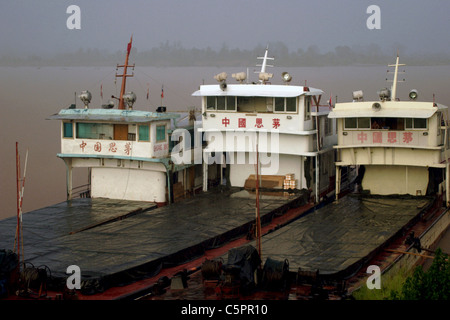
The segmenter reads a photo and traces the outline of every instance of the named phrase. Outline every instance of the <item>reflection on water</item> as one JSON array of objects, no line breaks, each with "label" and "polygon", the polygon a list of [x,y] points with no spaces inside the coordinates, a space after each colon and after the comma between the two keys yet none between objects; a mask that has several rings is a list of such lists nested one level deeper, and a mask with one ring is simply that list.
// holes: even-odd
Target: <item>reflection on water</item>
[{"label": "reflection on water", "polygon": [[[112,95],[118,95],[120,88],[120,77],[115,84],[115,68],[95,67],[0,67],[0,103],[1,107],[0,128],[1,137],[0,142],[1,157],[0,184],[0,219],[16,215],[15,141],[19,142],[23,170],[26,148],[29,153],[23,208],[25,212],[66,200],[65,164],[55,156],[60,150],[60,121],[45,120],[48,117],[75,102],[75,92],[90,90],[93,97],[90,106],[94,108],[106,103]],[[253,72],[257,68],[228,68],[224,69],[212,67],[188,68],[161,68],[136,66],[135,77],[127,79],[127,90],[136,92],[137,98],[135,109],[153,111],[161,104],[167,106],[168,111],[175,110],[182,111],[191,106],[200,107],[200,99],[190,95],[202,84],[216,83],[212,76],[223,71],[228,73],[228,83],[234,83],[230,74],[243,71],[249,73],[251,81],[256,81],[257,77]],[[337,95],[338,102],[350,101],[354,90],[363,90],[366,100],[377,99],[377,90],[392,85],[384,80],[391,75],[386,75],[387,67],[381,66],[359,66],[352,67],[273,68],[269,70],[274,73],[272,84],[281,84],[281,72],[288,71],[293,77],[291,84],[304,85],[322,89],[325,93],[321,101],[325,103],[331,96],[334,104]],[[431,101],[435,93],[437,102],[450,106],[450,93],[447,89],[450,82],[449,76],[450,66],[405,67],[406,73],[399,76],[407,81],[398,85],[397,98],[406,99],[410,89],[417,89],[419,93],[419,100]],[[87,170],[77,168],[74,172],[74,186],[85,184],[87,180]],[[160,99],[162,86],[164,86],[164,100]],[[81,103],[78,99],[76,107],[81,108]],[[147,89],[150,93],[147,101]]]}]

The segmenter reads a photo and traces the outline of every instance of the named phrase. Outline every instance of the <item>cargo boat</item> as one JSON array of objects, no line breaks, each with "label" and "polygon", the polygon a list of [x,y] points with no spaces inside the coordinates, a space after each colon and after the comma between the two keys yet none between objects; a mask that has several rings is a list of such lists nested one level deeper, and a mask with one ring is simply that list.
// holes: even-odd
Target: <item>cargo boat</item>
[{"label": "cargo boat", "polygon": [[207,142],[203,151],[205,159],[214,158],[209,162],[204,160],[204,192],[209,188],[207,182],[210,176],[217,175],[225,178],[228,185],[235,187],[255,188],[255,169],[257,154],[259,157],[260,188],[305,189],[310,190],[312,199],[317,203],[324,197],[334,192],[335,176],[334,170],[335,152],[333,148],[337,141],[335,121],[327,116],[331,110],[331,99],[322,105],[323,90],[307,86],[294,85],[292,76],[287,72],[282,72],[280,76],[281,84],[272,84],[274,74],[269,72],[269,61],[275,59],[268,56],[267,47],[262,61],[257,81],[250,80],[248,72],[233,73],[232,77],[237,83],[229,83],[227,72],[222,72],[214,76],[218,84],[203,84],[192,95],[201,98],[202,114],[202,124],[201,129]]},{"label": "cargo boat", "polygon": [[[256,260],[249,242],[229,251],[213,261],[207,261],[197,272],[192,274],[184,287],[178,285],[168,288],[164,294],[149,294],[142,299],[221,299],[225,298],[242,299],[347,299],[353,291],[364,285],[371,274],[369,266],[375,266],[384,274],[397,271],[401,267],[410,268],[432,257],[433,250],[441,235],[445,233],[450,223],[448,187],[449,152],[448,107],[434,102],[417,102],[417,90],[411,90],[408,101],[401,101],[396,96],[399,61],[398,56],[396,63],[390,66],[395,68],[392,89],[382,89],[379,93],[380,101],[364,101],[362,91],[355,91],[353,103],[337,103],[328,117],[337,120],[338,136],[336,170],[336,196],[334,202],[315,211],[311,211],[284,227],[264,235],[262,239],[262,254]],[[344,196],[340,191],[340,170],[350,166],[358,168],[354,193]],[[251,278],[255,290],[247,290],[251,276],[239,272],[239,268],[244,269],[251,266],[260,277]],[[240,260],[235,258],[240,254]]]},{"label": "cargo boat", "polygon": [[[2,231],[1,247],[8,248],[14,241],[14,232],[19,230],[26,243],[20,245],[25,252],[18,256],[20,262],[12,277],[20,281],[19,298],[72,298],[74,293],[78,299],[119,299],[135,295],[148,280],[171,266],[184,265],[188,260],[205,258],[205,252],[222,247],[234,239],[253,237],[255,225],[255,179],[248,175],[246,185],[221,185],[230,172],[221,175],[221,162],[209,166],[186,160],[183,156],[190,155],[193,160],[200,149],[201,158],[206,157],[202,144],[192,143],[187,138],[196,135],[195,113],[188,113],[189,124],[181,127],[178,114],[160,106],[156,112],[146,112],[133,109],[137,97],[131,92],[126,92],[127,69],[135,66],[128,63],[132,42],[132,38],[128,44],[126,58],[122,75],[122,86],[117,110],[114,101],[95,109],[90,107],[91,95],[87,90],[79,94],[84,106],[80,109],[73,104],[48,118],[61,122],[61,152],[56,155],[66,163],[67,183],[67,201],[25,214],[18,219],[6,219],[0,223]],[[271,86],[266,80],[253,84],[240,84],[252,93],[254,99],[262,97],[267,103],[270,99],[274,105],[274,112],[263,115],[251,115],[263,118],[262,127],[268,121],[279,126],[274,116],[292,120],[293,128],[286,126],[281,133],[284,145],[290,137],[307,146],[294,150],[291,160],[297,164],[290,174],[262,175],[259,223],[264,225],[272,221],[281,226],[321,201],[317,191],[321,191],[323,195],[330,194],[334,185],[328,177],[324,188],[318,188],[319,170],[313,170],[325,163],[330,174],[332,141],[324,132],[321,137],[315,125],[323,126],[330,107],[323,111],[318,110],[321,90],[297,86]],[[66,290],[64,286],[69,266],[78,266],[81,272],[82,288],[77,291]],[[82,192],[76,192],[72,182],[73,175],[77,168],[89,168],[89,188]],[[199,178],[203,173],[203,192],[199,193]],[[316,112],[311,110],[311,100],[315,100]],[[317,162],[326,153],[328,161]],[[283,102],[283,110],[278,110],[279,100]],[[282,154],[290,153],[285,144]],[[30,275],[41,275],[30,282]],[[173,158],[176,149],[180,158]],[[276,149],[269,149],[273,155]]]}]

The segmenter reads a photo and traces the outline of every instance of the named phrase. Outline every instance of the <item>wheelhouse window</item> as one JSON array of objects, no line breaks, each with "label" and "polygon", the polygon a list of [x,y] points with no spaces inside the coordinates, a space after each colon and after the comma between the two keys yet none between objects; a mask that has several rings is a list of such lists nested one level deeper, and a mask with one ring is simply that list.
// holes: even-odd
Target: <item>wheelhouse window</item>
[{"label": "wheelhouse window", "polygon": [[216,97],[212,96],[207,96],[206,99],[206,109],[209,110],[216,110]]},{"label": "wheelhouse window", "polygon": [[357,124],[359,129],[370,129],[370,118],[358,118]]},{"label": "wheelhouse window", "polygon": [[427,129],[427,119],[423,118],[406,118],[405,121],[405,128],[408,129]]},{"label": "wheelhouse window", "polygon": [[277,97],[273,99],[275,99],[275,112],[284,112],[285,110],[284,102],[284,98],[281,98]]},{"label": "wheelhouse window", "polygon": [[64,122],[63,125],[63,137],[66,138],[73,138],[73,123],[69,122]]},{"label": "wheelhouse window", "polygon": [[311,96],[305,96],[305,112],[304,119],[306,120],[310,120],[311,116]]},{"label": "wheelhouse window", "polygon": [[206,111],[227,111],[255,113],[265,113],[280,112],[297,113],[297,97],[292,97],[288,98],[282,97],[254,97],[232,96],[208,96],[206,99]]},{"label": "wheelhouse window", "polygon": [[347,129],[357,129],[357,118],[344,118],[344,128]]},{"label": "wheelhouse window", "polygon": [[276,97],[274,98],[275,112],[290,112],[294,113],[297,112],[297,98],[295,97],[286,98],[282,97]]},{"label": "wheelhouse window", "polygon": [[113,139],[114,135],[114,130],[112,124],[95,123],[76,123],[76,138],[87,139]]},{"label": "wheelhouse window", "polygon": [[369,118],[345,118],[344,123],[344,128],[347,129],[370,129],[371,119]]},{"label": "wheelhouse window", "polygon": [[220,96],[216,97],[216,104],[217,110],[225,110],[226,105],[225,101],[226,103],[226,97],[224,96]]},{"label": "wheelhouse window", "polygon": [[226,99],[226,110],[231,111],[236,111],[236,97],[234,96],[227,96]]},{"label": "wheelhouse window", "polygon": [[415,129],[427,129],[427,119],[423,118],[399,118],[377,117],[372,118],[344,118],[344,129],[361,129],[384,130],[388,130],[399,131]]},{"label": "wheelhouse window", "polygon": [[156,138],[157,142],[165,141],[166,139],[166,125],[158,125],[156,128]]},{"label": "wheelhouse window", "polygon": [[149,125],[139,125],[138,130],[139,137],[139,141],[150,141],[149,129]]},{"label": "wheelhouse window", "polygon": [[286,98],[286,112],[297,112],[297,99],[296,97],[292,97],[290,98]]},{"label": "wheelhouse window", "polygon": [[206,109],[209,111],[217,110],[224,111],[224,110],[229,111],[236,111],[236,96],[207,96],[206,99]]},{"label": "wheelhouse window", "polygon": [[333,120],[328,118],[327,116],[324,117],[325,121],[325,135],[328,136],[332,134],[333,132]]}]

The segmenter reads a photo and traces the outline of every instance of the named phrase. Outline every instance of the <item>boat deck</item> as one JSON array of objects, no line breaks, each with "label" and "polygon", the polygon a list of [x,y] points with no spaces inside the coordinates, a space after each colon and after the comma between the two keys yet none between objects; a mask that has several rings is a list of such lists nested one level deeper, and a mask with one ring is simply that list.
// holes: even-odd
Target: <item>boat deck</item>
[{"label": "boat deck", "polygon": [[404,197],[357,197],[349,195],[318,210],[282,228],[264,236],[262,240],[262,249],[263,262],[268,257],[280,261],[288,258],[290,271],[296,272],[300,267],[302,271],[318,271],[323,275],[334,275],[340,278],[347,277],[360,268],[362,264],[377,250],[414,221],[422,212],[432,204],[432,200],[428,198]]},{"label": "boat deck", "polygon": [[[24,214],[23,221],[24,255],[26,261],[36,266],[47,266],[51,271],[52,277],[60,281],[67,279],[66,268],[71,265],[80,266],[82,281],[88,280],[101,290],[133,281],[144,276],[156,275],[163,267],[184,263],[203,253],[207,249],[213,248],[248,233],[255,219],[255,196],[244,190],[226,192],[208,192],[168,206],[158,208],[152,203],[98,199],[78,199],[61,203]],[[260,201],[260,209],[262,221],[270,221],[273,217],[305,202],[305,193],[297,193],[289,196],[263,195]],[[12,249],[14,241],[16,218],[10,218],[0,221],[0,248]]]},{"label": "boat deck", "polygon": [[[383,197],[369,196],[363,197],[348,195],[334,202],[315,210],[310,210],[299,218],[284,226],[263,235],[262,240],[262,267],[267,257],[279,261],[288,260],[290,273],[294,277],[299,270],[319,273],[325,279],[338,282],[346,279],[350,279],[359,273],[364,274],[364,281],[368,275],[361,268],[377,256],[387,247],[400,239],[404,239],[413,226],[419,225],[425,215],[429,215],[435,203],[433,198],[417,197]],[[220,281],[206,281],[199,270],[190,275],[187,288],[182,290],[172,290],[168,287],[164,294],[149,294],[141,298],[147,300],[160,300],[185,299],[189,300],[220,299],[217,289],[220,285]],[[247,296],[232,295],[233,298],[264,300],[287,300],[308,299],[308,294],[304,295],[301,290],[297,292],[294,284],[292,290],[256,291],[252,294]],[[219,258],[226,264],[228,253],[222,253]],[[239,246],[254,245],[254,241],[247,241]],[[380,265],[380,261],[375,264]]]}]

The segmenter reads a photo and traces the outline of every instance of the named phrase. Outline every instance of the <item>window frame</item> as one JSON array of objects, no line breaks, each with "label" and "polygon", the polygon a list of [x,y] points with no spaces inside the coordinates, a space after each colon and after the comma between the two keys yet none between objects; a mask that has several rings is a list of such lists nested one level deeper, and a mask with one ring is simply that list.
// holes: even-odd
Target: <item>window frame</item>
[{"label": "window frame", "polygon": [[[372,129],[371,129],[371,125],[372,121],[370,120],[373,118],[369,117],[347,117],[349,118],[344,118],[343,125],[345,130],[374,130]],[[351,120],[349,119],[354,119],[355,121],[355,127],[348,127],[346,123],[347,120]],[[360,123],[362,119],[368,119],[368,127],[360,127]]]},{"label": "window frame", "polygon": [[311,96],[307,95],[305,95],[304,98],[304,120],[311,120]]},{"label": "window frame", "polygon": [[[156,139],[156,143],[165,142],[167,141],[167,126],[166,124],[162,124],[160,125],[156,125],[156,133],[155,131]],[[162,127],[164,127],[164,139],[158,139],[158,129]]]},{"label": "window frame", "polygon": [[[273,100],[273,113],[288,113],[293,114],[298,113],[298,97],[274,97]],[[295,110],[293,111],[289,111],[287,110],[288,104],[288,99],[292,99],[293,102],[294,100]],[[282,100],[282,108],[283,106],[282,110],[277,110],[277,107],[280,107],[281,105],[279,102]]]},{"label": "window frame", "polygon": [[[151,136],[150,132],[151,127],[150,124],[140,124],[139,123],[137,132],[138,134],[138,142],[150,142],[151,140]],[[143,127],[147,127],[147,132],[148,138],[147,140],[141,139],[141,128],[145,128]]]},{"label": "window frame", "polygon": [[[75,135],[74,134],[74,126],[72,121],[68,122],[69,121],[63,121],[62,124],[62,135],[63,139],[74,139]],[[66,125],[70,125],[71,127],[71,136],[66,136]]]},{"label": "window frame", "polygon": [[[91,127],[90,129],[94,128],[97,126],[102,127],[100,128],[106,127],[104,128],[110,127],[111,130],[115,130],[113,129],[114,124],[109,123],[97,122],[87,122],[81,121],[83,122],[75,122],[75,138],[78,139],[100,140],[105,140],[104,136],[102,137],[102,133],[104,135],[105,133],[107,131],[100,130],[103,132],[101,133],[97,132],[99,136],[90,137],[84,136],[80,136],[79,131],[80,133],[80,127],[85,125]],[[111,135],[114,135],[113,131]]]},{"label": "window frame", "polygon": [[[405,118],[405,126],[404,124],[405,130],[428,130],[428,119],[426,118]],[[424,120],[425,122],[425,127],[416,127],[415,124],[415,120]],[[411,125],[409,128],[407,124],[408,122],[409,119],[411,121]]]},{"label": "window frame", "polygon": [[[206,96],[205,99],[205,107],[206,111],[216,111],[216,97],[214,96]],[[211,106],[210,103],[207,101],[211,99],[212,99],[213,99],[214,102]]]},{"label": "window frame", "polygon": [[[236,112],[237,110],[237,96],[231,96],[225,95],[223,96],[206,96],[205,105],[205,110],[215,112],[213,111],[226,112]],[[230,102],[233,101],[233,106],[234,107],[230,108]],[[219,108],[219,102],[221,102],[220,110]],[[214,102],[213,105],[211,100],[215,101]],[[223,101],[223,106],[222,104]]]}]

